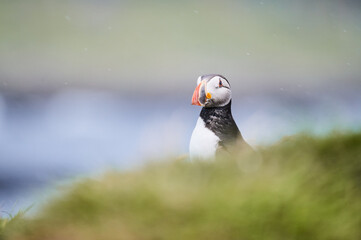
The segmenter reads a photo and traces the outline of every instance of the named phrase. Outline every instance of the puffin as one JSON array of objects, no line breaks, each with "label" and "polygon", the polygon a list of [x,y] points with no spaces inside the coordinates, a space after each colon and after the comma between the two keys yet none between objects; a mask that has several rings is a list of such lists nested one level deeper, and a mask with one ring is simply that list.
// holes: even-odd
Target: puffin
[{"label": "puffin", "polygon": [[200,75],[197,81],[197,86],[194,91],[192,98],[192,105],[201,106],[202,108],[195,127],[192,133],[189,147],[190,159],[214,159],[219,153],[224,151],[228,152],[235,146],[245,146],[250,147],[244,140],[239,129],[236,124],[232,115],[231,108],[232,100],[231,87],[229,81],[224,76],[217,74]]}]

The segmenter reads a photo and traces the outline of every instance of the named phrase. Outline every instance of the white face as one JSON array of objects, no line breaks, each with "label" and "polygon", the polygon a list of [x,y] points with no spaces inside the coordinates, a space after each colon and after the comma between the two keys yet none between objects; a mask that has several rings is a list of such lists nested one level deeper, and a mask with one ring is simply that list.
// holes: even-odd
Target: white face
[{"label": "white face", "polygon": [[209,80],[206,85],[206,91],[211,94],[211,98],[206,100],[205,107],[221,107],[227,105],[231,100],[231,90],[228,81],[223,78],[219,76],[215,76]]}]

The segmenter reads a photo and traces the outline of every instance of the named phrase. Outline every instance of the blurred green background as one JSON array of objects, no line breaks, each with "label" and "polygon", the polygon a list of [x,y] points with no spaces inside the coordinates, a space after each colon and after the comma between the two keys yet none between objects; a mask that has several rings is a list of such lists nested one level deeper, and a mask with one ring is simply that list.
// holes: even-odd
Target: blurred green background
[{"label": "blurred green background", "polygon": [[181,92],[189,92],[189,85],[193,84],[198,75],[209,73],[222,73],[230,79],[238,93],[247,93],[264,89],[292,88],[335,84],[346,85],[359,84],[361,57],[361,7],[359,1],[288,1],[284,0],[266,1],[98,1],[44,1],[10,1],[2,0],[0,4],[0,75],[2,91],[24,91],[57,90],[63,88],[78,87],[114,89],[120,92],[150,94],[158,93],[171,95]]}]

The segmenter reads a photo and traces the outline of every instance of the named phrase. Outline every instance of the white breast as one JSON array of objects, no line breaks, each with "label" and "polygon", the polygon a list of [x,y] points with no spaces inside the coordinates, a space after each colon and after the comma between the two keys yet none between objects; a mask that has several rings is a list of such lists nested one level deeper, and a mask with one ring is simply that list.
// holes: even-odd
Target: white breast
[{"label": "white breast", "polygon": [[212,131],[205,127],[205,123],[201,117],[199,117],[195,128],[193,131],[190,142],[189,151],[190,149],[190,157],[192,160],[197,159],[209,159],[215,157],[216,151],[218,147],[219,138],[215,135]]}]

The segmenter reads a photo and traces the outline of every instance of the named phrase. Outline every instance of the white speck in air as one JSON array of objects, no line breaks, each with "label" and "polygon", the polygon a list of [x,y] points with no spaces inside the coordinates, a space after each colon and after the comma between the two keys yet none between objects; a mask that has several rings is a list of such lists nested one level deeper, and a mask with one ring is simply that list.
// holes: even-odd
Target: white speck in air
[{"label": "white speck in air", "polygon": [[193,10],[194,13],[197,14],[200,12],[197,10]]},{"label": "white speck in air", "polygon": [[245,54],[248,56],[252,55],[248,52]]},{"label": "white speck in air", "polygon": [[65,16],[65,19],[68,21],[72,20],[71,19],[71,17],[69,16]]}]

